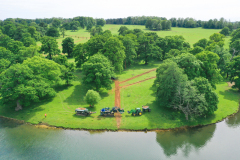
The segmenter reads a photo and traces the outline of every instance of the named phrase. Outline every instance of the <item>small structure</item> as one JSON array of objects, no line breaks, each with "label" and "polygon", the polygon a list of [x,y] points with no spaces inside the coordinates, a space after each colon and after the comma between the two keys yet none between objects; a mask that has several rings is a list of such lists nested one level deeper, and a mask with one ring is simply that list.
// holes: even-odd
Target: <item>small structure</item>
[{"label": "small structure", "polygon": [[152,110],[148,107],[150,106],[142,106],[142,108],[143,112],[147,112],[146,111],[150,112]]},{"label": "small structure", "polygon": [[77,108],[75,109],[76,115],[85,116],[87,116],[91,114],[96,113],[96,112],[87,111],[89,110],[85,108]]}]

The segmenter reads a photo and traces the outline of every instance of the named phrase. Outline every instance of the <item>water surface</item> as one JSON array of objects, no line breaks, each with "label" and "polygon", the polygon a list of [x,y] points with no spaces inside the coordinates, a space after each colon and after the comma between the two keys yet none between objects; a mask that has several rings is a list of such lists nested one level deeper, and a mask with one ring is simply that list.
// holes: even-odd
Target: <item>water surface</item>
[{"label": "water surface", "polygon": [[111,159],[154,159],[194,159],[198,160],[209,159],[226,159],[237,160],[240,156],[240,112],[234,116],[222,122],[212,125],[183,130],[168,131],[160,132],[94,132],[74,130],[52,129],[46,129],[40,128],[30,125],[18,123],[5,119],[0,118],[0,160],[19,159],[64,159],[104,159],[102,160]]}]

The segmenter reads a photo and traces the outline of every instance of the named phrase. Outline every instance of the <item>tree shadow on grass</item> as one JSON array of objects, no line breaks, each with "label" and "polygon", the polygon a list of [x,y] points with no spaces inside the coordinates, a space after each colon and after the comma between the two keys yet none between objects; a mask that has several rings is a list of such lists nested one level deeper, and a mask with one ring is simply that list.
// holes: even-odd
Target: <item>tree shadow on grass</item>
[{"label": "tree shadow on grass", "polygon": [[[70,105],[87,105],[87,104],[84,100],[84,98],[86,94],[89,89],[91,89],[93,88],[89,86],[91,85],[87,85],[81,84],[80,85],[76,85],[73,92],[72,93],[64,102],[68,103]],[[107,90],[101,89],[99,93],[102,99],[110,95],[108,93]],[[91,110],[95,108],[96,107],[91,108],[90,106],[89,110],[92,111],[93,111],[95,110]]]},{"label": "tree shadow on grass", "polygon": [[66,90],[70,87],[74,85],[72,84],[68,84],[70,85],[59,85],[55,87],[54,88],[56,92],[60,92],[64,90]]},{"label": "tree shadow on grass", "polygon": [[[23,109],[18,111],[15,111],[16,104],[11,104],[6,107],[7,106],[3,107],[5,106],[2,107],[0,112],[3,116],[19,120],[27,121],[36,115],[36,113],[45,110],[40,106],[43,106],[47,104],[52,101],[53,98],[49,98],[37,103],[32,103],[28,106],[23,106]],[[44,119],[44,114],[43,117]],[[40,124],[40,121],[39,122]]]},{"label": "tree shadow on grass", "polygon": [[218,93],[224,96],[224,100],[225,99],[232,101],[239,102],[239,98],[238,98],[240,94],[237,90],[233,89],[227,89],[229,90],[221,91]]},{"label": "tree shadow on grass", "polygon": [[[154,127],[154,126],[161,129],[163,128],[165,129],[178,127],[189,126],[196,126],[200,124],[200,125],[207,124],[217,117],[214,114],[206,116],[207,117],[200,117],[193,119],[186,120],[185,116],[182,112],[177,110],[160,107],[157,101],[153,101],[150,103],[145,104],[151,108],[151,112],[144,112],[143,114],[148,120],[149,126]],[[170,124],[168,128],[166,128],[157,124],[166,124],[168,123]]]},{"label": "tree shadow on grass", "polygon": [[89,118],[87,119],[93,118],[91,119],[95,118],[91,116],[92,115],[86,116],[81,116],[74,114],[73,115],[74,118],[84,119]]}]

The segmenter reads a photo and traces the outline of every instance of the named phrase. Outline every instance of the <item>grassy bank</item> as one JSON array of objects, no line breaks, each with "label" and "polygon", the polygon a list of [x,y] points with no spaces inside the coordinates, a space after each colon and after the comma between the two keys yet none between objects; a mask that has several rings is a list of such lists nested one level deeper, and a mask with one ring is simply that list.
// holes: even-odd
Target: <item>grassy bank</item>
[{"label": "grassy bank", "polygon": [[[109,129],[116,130],[117,126],[116,117],[105,117],[99,116],[101,107],[113,107],[115,94],[114,89],[107,91],[102,89],[101,94],[102,100],[94,108],[90,108],[84,101],[83,99],[88,89],[81,83],[82,75],[81,71],[76,73],[78,79],[74,81],[72,86],[65,86],[57,88],[57,96],[52,99],[26,107],[22,110],[18,112],[13,111],[15,106],[0,107],[0,115],[21,120],[35,124],[41,123],[45,123],[59,127],[72,128],[95,129]],[[161,129],[174,128],[184,126],[189,126],[201,124],[208,124],[216,122],[235,112],[238,108],[239,93],[235,90],[231,89],[228,84],[224,82],[217,85],[217,89],[216,91],[219,97],[219,101],[218,110],[211,116],[197,119],[196,121],[186,121],[183,114],[174,112],[159,107],[155,101],[154,89],[152,86],[154,79],[150,79],[141,83],[126,87],[121,89],[121,107],[125,109],[125,113],[122,115],[120,129],[131,129],[138,130],[147,128],[148,129]],[[157,68],[160,63],[153,63],[147,66],[145,65],[137,65],[123,72],[122,74],[118,75],[120,81],[124,80],[145,72],[153,68]],[[137,116],[135,117],[128,115],[126,111],[132,109],[143,106],[141,105],[150,105],[152,112],[143,114],[142,116]],[[76,116],[74,110],[79,107],[85,107],[92,111],[98,112],[88,117]],[[133,83],[155,76],[155,71],[154,71],[119,85],[122,86]],[[44,114],[48,114],[45,119]],[[114,84],[111,85],[114,88]]]}]

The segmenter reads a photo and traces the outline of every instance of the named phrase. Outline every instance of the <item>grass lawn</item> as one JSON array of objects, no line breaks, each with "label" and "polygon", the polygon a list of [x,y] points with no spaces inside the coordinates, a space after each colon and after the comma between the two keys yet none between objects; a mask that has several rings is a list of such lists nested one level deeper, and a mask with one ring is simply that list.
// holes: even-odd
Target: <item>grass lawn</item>
[{"label": "grass lawn", "polygon": [[[101,107],[113,107],[115,95],[114,89],[107,91],[107,90],[101,91],[102,101],[93,108],[89,108],[83,99],[87,91],[87,87],[81,84],[82,75],[83,76],[81,72],[77,72],[77,80],[73,82],[73,85],[68,87],[64,86],[58,88],[57,95],[52,99],[26,107],[21,111],[15,112],[14,107],[0,107],[0,115],[26,121],[34,124],[43,123],[56,126],[68,128],[97,129],[107,129],[116,130],[117,126],[116,117],[105,117],[99,116]],[[217,89],[216,91],[219,97],[219,109],[211,116],[204,118],[200,118],[194,121],[186,121],[184,116],[182,113],[174,112],[159,107],[155,101],[154,89],[152,85],[155,79],[151,79],[144,82],[121,89],[121,107],[125,109],[125,113],[122,115],[121,124],[119,129],[132,129],[136,130],[143,129],[163,129],[202,124],[208,124],[216,122],[237,111],[239,99],[239,93],[229,87],[226,82],[221,83],[217,85]],[[157,68],[160,63],[155,62],[148,65],[136,65],[118,75],[120,82],[131,77],[145,72],[153,68]],[[145,113],[141,116],[136,116],[134,117],[128,114],[127,111],[141,106],[144,105],[149,105],[153,111],[149,113]],[[92,111],[98,112],[88,117],[76,116],[74,110],[79,107],[85,107]],[[155,75],[155,71],[119,85],[122,86],[139,81]],[[43,117],[46,112],[47,118]],[[114,88],[114,82],[111,86]]]},{"label": "grass lawn", "polygon": [[[118,31],[121,26],[125,26],[129,28],[130,29],[141,29],[145,32],[155,32],[161,37],[178,35],[182,35],[185,39],[186,41],[190,43],[191,46],[199,40],[203,38],[205,38],[209,39],[210,35],[221,31],[221,29],[212,29],[192,28],[184,28],[172,27],[172,30],[170,31],[151,31],[147,29],[146,29],[144,25],[118,25],[106,24],[103,28],[103,30],[109,30],[111,31],[113,35],[118,35]],[[90,33],[85,29],[81,29],[75,32],[70,31],[66,31],[66,35],[65,38],[68,37],[72,37],[74,40],[75,44],[83,43],[87,42],[90,38]],[[60,50],[62,47],[61,43],[64,38],[61,35],[57,40],[59,47]],[[227,37],[225,41],[225,47],[228,48],[228,44],[230,39],[230,37]],[[37,42],[37,45],[39,46],[42,44],[39,42]]]}]

